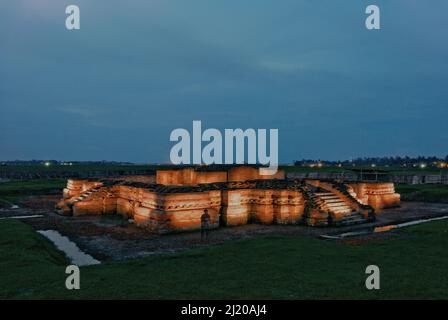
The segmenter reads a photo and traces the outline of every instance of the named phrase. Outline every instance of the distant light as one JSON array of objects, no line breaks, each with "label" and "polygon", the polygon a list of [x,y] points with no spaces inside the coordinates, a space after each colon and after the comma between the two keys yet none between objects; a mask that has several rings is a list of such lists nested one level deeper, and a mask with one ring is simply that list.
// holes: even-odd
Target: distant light
[{"label": "distant light", "polygon": [[71,166],[74,164],[71,162],[68,164]]},{"label": "distant light", "polygon": [[376,164],[371,164],[371,167],[376,167]]},{"label": "distant light", "polygon": [[421,169],[426,168],[426,164],[425,163],[422,163],[420,164],[420,168],[423,168]]},{"label": "distant light", "polygon": [[438,167],[441,168],[446,168],[447,167],[447,163],[443,162],[439,162]]},{"label": "distant light", "polygon": [[47,167],[48,167],[52,164],[50,162],[46,162],[43,164]]}]

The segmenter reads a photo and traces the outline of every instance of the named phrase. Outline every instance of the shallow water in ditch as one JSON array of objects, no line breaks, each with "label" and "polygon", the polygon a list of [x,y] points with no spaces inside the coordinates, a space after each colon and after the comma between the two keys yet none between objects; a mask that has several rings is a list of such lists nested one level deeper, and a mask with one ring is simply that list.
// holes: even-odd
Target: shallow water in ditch
[{"label": "shallow water in ditch", "polygon": [[55,245],[59,250],[63,251],[70,260],[73,265],[82,266],[100,264],[101,262],[95,259],[91,256],[87,254],[80,250],[78,246],[67,237],[61,235],[58,231],[54,230],[39,230],[37,232],[43,235],[55,244]]},{"label": "shallow water in ditch", "polygon": [[21,219],[38,218],[43,217],[43,215],[22,215],[20,216],[13,216],[1,217],[0,220],[7,219]]},{"label": "shallow water in ditch", "polygon": [[407,222],[376,227],[369,227],[361,229],[351,232],[347,232],[334,235],[321,235],[320,237],[324,239],[340,239],[349,237],[365,235],[369,234],[385,232],[400,228],[424,223],[428,222],[433,221],[448,219],[448,216],[442,216],[440,217],[431,218],[425,219],[420,219]]}]

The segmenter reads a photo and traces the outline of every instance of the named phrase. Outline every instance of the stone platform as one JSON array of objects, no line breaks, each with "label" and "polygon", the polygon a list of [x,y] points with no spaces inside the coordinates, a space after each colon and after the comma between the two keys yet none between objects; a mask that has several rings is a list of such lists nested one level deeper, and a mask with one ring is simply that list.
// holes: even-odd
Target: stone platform
[{"label": "stone platform", "polygon": [[58,213],[73,216],[107,214],[119,214],[134,221],[138,225],[158,233],[165,233],[200,229],[200,218],[206,208],[211,216],[211,227],[243,225],[249,223],[276,224],[304,224],[312,226],[332,226],[356,224],[374,220],[377,213],[388,207],[399,206],[400,196],[395,192],[393,183],[376,183],[368,182],[346,183],[336,180],[286,179],[284,172],[280,170],[275,176],[261,176],[256,168],[241,166],[223,170],[213,170],[209,168],[184,168],[176,170],[158,170],[155,176],[144,176],[91,180],[79,180],[69,179],[63,193],[63,198],[56,207]]}]

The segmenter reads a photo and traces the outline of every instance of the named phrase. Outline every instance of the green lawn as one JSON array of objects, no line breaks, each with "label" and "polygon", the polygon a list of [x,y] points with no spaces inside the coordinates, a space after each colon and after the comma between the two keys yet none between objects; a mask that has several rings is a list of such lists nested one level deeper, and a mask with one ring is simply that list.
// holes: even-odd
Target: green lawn
[{"label": "green lawn", "polygon": [[[46,239],[36,233],[27,225],[18,221],[0,219],[0,298],[78,298],[101,299],[105,298],[196,299],[269,299],[335,299],[358,298],[388,299],[405,298],[448,299],[448,221],[440,221],[408,228],[392,239],[379,241],[357,246],[325,241],[302,236],[269,237],[229,242],[225,244],[187,251],[183,253],[149,257],[131,261],[109,263],[81,268],[81,290],[65,290],[65,258]],[[381,270],[381,291],[369,291],[364,287],[365,269],[368,264],[377,264]]]},{"label": "green lawn", "polygon": [[437,202],[448,203],[448,185],[434,184],[407,185],[398,184],[396,187],[396,191],[401,194],[402,200],[414,201],[433,202]]},{"label": "green lawn", "polygon": [[37,180],[23,180],[11,181],[0,183],[0,202],[12,203],[16,203],[26,196],[35,195],[50,194],[56,192],[62,194],[62,188],[64,188],[68,180],[65,179],[41,179]]}]

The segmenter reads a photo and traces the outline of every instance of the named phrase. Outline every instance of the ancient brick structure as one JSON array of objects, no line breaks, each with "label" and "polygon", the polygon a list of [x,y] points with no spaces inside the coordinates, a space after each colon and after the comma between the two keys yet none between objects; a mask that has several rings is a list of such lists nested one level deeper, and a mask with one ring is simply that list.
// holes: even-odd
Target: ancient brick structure
[{"label": "ancient brick structure", "polygon": [[136,224],[159,233],[200,229],[200,216],[207,208],[211,218],[211,227],[243,225],[248,223],[281,224],[297,224],[301,223],[313,226],[344,225],[366,222],[375,218],[375,211],[392,206],[399,205],[400,197],[394,190],[394,183],[382,183],[363,182],[346,184],[335,180],[285,179],[285,173],[281,170],[274,176],[261,176],[257,168],[243,166],[226,168],[205,166],[167,170],[158,170],[155,176],[132,176],[119,178],[98,180],[69,180],[63,192],[63,199],[57,204],[57,211],[61,214],[78,216],[89,214],[118,214],[134,220]]},{"label": "ancient brick structure", "polygon": [[393,183],[380,182],[376,183],[370,183],[358,182],[350,184],[350,186],[353,190],[357,196],[358,200],[364,204],[368,204],[374,208],[378,211],[385,208],[390,208],[399,205],[400,201],[400,195],[395,192]]}]

